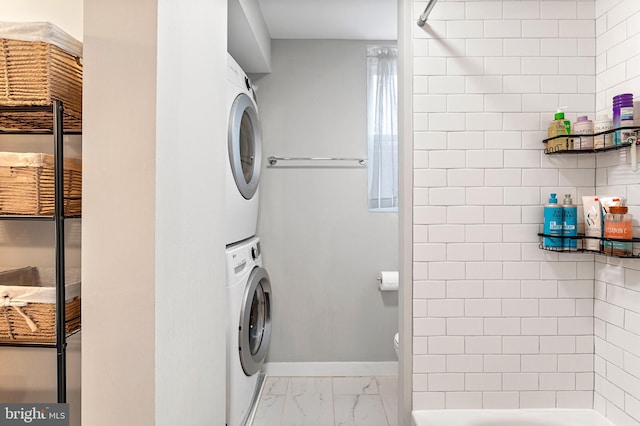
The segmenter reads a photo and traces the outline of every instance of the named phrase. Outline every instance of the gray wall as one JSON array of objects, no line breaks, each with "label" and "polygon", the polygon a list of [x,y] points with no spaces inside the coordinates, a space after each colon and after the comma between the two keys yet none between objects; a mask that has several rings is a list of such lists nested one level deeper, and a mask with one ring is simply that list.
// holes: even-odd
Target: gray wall
[{"label": "gray wall", "polygon": [[[397,292],[383,294],[378,291],[376,278],[379,270],[396,270],[398,261],[398,218],[396,213],[369,213],[367,209],[367,169],[356,165],[349,167],[289,167],[283,162],[277,167],[263,169],[258,234],[263,241],[264,261],[271,277],[274,298],[273,335],[268,362],[309,362],[396,361],[392,340],[397,328],[398,309]],[[258,86],[258,103],[263,129],[263,156],[338,157],[366,157],[366,46],[376,42],[331,40],[272,40],[272,73],[253,80]]]}]

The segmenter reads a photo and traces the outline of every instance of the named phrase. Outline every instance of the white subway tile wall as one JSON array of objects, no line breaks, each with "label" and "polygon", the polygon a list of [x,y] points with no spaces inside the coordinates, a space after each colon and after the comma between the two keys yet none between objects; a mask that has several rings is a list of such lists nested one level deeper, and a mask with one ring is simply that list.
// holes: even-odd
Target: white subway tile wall
[{"label": "white subway tile wall", "polygon": [[[454,0],[438,2],[424,29],[413,25],[414,155],[414,347],[413,409],[470,408],[595,408],[619,425],[640,425],[640,261],[539,251],[536,233],[541,231],[542,207],[551,192],[570,194],[578,205],[582,195],[596,193],[626,196],[636,217],[640,218],[640,174],[629,172],[629,157],[624,151],[586,155],[544,156],[541,142],[556,109],[564,105],[571,122],[579,115],[610,112],[612,96],[629,92],[640,98],[640,0]],[[418,17],[428,2],[414,1],[414,14]]]},{"label": "white subway tile wall", "polygon": [[[596,258],[594,275],[595,283],[593,308],[595,344],[594,367],[594,407],[618,425],[640,425],[640,368],[640,332],[636,319],[640,317],[640,292],[638,286],[640,275],[639,261],[604,258]],[[598,114],[611,114],[612,97],[621,93],[633,93],[635,97],[640,97],[640,40],[638,36],[640,20],[640,2],[626,1],[597,0],[595,7],[596,33],[597,40],[595,49],[596,69],[596,91],[595,106]],[[596,159],[596,193],[625,196],[635,217],[634,222],[634,235],[638,235],[638,218],[640,201],[637,197],[640,180],[637,173],[630,172],[628,155],[609,153]]]}]

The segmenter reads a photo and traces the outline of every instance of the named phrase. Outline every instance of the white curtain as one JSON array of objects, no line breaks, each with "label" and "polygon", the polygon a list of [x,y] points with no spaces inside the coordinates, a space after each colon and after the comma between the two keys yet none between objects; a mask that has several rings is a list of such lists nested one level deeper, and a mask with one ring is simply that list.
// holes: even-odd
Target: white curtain
[{"label": "white curtain", "polygon": [[397,211],[398,201],[398,164],[397,81],[397,48],[388,46],[370,46],[367,53],[368,63],[368,190],[369,209],[373,211]]}]

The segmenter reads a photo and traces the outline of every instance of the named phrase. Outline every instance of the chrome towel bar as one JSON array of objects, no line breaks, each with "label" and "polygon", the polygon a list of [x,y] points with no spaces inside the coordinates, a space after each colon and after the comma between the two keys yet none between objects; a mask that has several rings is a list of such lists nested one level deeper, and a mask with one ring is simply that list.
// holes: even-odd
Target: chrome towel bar
[{"label": "chrome towel bar", "polygon": [[281,157],[271,156],[267,158],[267,159],[270,166],[273,166],[277,165],[278,161],[356,161],[362,166],[367,166],[367,158],[358,158],[336,157]]}]

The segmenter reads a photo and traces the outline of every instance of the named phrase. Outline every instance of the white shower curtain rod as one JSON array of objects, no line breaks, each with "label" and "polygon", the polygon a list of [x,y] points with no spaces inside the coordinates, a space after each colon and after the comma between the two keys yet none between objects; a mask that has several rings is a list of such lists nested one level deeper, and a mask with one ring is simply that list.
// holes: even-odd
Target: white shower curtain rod
[{"label": "white shower curtain rod", "polygon": [[421,15],[418,20],[417,23],[420,27],[424,26],[429,16],[437,1],[438,0],[429,0],[429,2],[425,9],[425,10]]}]

